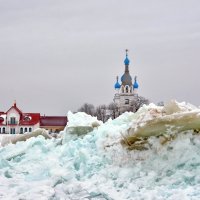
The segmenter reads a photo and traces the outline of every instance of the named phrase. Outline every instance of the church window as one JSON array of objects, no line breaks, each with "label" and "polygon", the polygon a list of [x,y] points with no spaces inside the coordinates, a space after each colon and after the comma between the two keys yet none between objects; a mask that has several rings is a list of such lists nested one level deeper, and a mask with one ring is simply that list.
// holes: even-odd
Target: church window
[{"label": "church window", "polygon": [[0,134],[1,132],[1,127],[0,129]]},{"label": "church window", "polygon": [[3,127],[2,132],[3,133],[5,133],[5,127]]},{"label": "church window", "polygon": [[27,128],[26,129],[25,127],[24,132],[27,132]]},{"label": "church window", "polygon": [[129,104],[129,99],[125,99],[125,104]]},{"label": "church window", "polygon": [[33,131],[32,130],[32,128],[29,128],[29,132]]},{"label": "church window", "polygon": [[130,88],[127,84],[125,87],[125,93],[129,93],[130,92]]}]

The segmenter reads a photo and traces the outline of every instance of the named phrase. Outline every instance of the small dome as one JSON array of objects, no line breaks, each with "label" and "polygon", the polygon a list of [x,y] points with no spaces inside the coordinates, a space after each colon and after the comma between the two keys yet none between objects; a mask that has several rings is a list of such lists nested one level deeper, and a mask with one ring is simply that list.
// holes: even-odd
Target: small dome
[{"label": "small dome", "polygon": [[128,49],[126,49],[126,57],[124,61],[125,66],[126,65],[129,65],[130,62],[128,58]]},{"label": "small dome", "polygon": [[139,88],[139,84],[137,82],[137,77],[135,77],[135,80],[133,86],[134,89],[138,89]]},{"label": "small dome", "polygon": [[116,82],[114,87],[116,88],[114,89],[120,89],[121,85],[120,86],[119,82]]},{"label": "small dome", "polygon": [[118,76],[115,78],[117,79],[115,85],[114,84],[115,89],[120,89],[121,86],[118,81]]},{"label": "small dome", "polygon": [[129,61],[130,62],[126,54],[126,57],[124,61],[125,66],[126,65],[129,65]]}]

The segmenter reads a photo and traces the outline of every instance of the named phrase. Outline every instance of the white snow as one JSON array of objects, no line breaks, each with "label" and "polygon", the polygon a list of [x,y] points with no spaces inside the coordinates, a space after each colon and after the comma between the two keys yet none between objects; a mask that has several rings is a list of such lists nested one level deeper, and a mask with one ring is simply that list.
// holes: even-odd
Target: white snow
[{"label": "white snow", "polygon": [[83,112],[80,112],[73,114],[70,110],[67,115],[68,119],[68,123],[67,125],[68,127],[81,126],[91,126],[95,123],[96,125],[96,123],[100,125],[101,123],[102,125],[102,122],[96,119],[98,118],[94,117],[93,117]]},{"label": "white snow", "polygon": [[[151,105],[142,107],[137,113],[125,113],[116,119],[108,121],[92,131],[82,138],[73,139],[60,146],[60,139],[45,140],[42,136],[30,139],[25,142],[18,142],[16,145],[12,144],[0,148],[0,199],[32,199],[61,199],[89,199],[94,200],[98,199],[131,200],[160,200],[167,199],[171,200],[178,199],[191,199],[195,200],[200,199],[200,135],[192,135],[193,131],[189,131],[179,134],[177,138],[163,146],[156,137],[149,138],[152,148],[146,151],[129,151],[122,147],[120,141],[128,128],[136,126],[139,121],[144,123],[162,113],[164,107],[158,107],[152,104]],[[69,113],[68,118],[70,119],[69,126],[88,126],[97,121],[97,119],[79,112],[75,114]],[[196,108],[186,104],[177,104],[185,110],[192,110]]]}]

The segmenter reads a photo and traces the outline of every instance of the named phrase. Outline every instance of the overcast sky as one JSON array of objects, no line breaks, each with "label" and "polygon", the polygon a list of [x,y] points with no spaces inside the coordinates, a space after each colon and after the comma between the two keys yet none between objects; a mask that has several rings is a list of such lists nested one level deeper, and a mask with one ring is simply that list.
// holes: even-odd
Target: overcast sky
[{"label": "overcast sky", "polygon": [[15,100],[23,112],[38,112],[53,115],[66,115],[68,110],[76,111],[85,101],[94,105],[107,104],[113,101],[115,80],[117,75],[122,76],[124,69],[125,48],[129,49],[130,71],[132,77],[138,75],[139,89],[139,95],[149,98],[152,102],[167,101],[171,99],[189,102],[195,105],[200,105],[199,79],[200,73],[200,0],[194,0],[101,0],[73,0],[0,0],[0,111],[7,111]]}]

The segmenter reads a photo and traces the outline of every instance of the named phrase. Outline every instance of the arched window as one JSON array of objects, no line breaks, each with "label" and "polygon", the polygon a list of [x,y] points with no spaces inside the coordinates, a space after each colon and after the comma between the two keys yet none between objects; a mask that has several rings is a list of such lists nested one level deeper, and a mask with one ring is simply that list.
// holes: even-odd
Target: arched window
[{"label": "arched window", "polygon": [[2,132],[3,133],[5,133],[5,127],[3,127]]},{"label": "arched window", "polygon": [[21,126],[20,130],[20,134],[23,134],[23,128]]},{"label": "arched window", "polygon": [[32,128],[29,128],[29,132],[32,132]]},{"label": "arched window", "polygon": [[1,132],[1,127],[0,129],[0,134]]},{"label": "arched window", "polygon": [[30,121],[31,119],[31,117],[29,116],[24,116],[24,119],[22,120],[26,121]]},{"label": "arched window", "polygon": [[27,132],[27,128],[26,129],[25,127],[24,132]]},{"label": "arched window", "polygon": [[126,93],[129,93],[129,86],[127,84],[126,89]]}]

